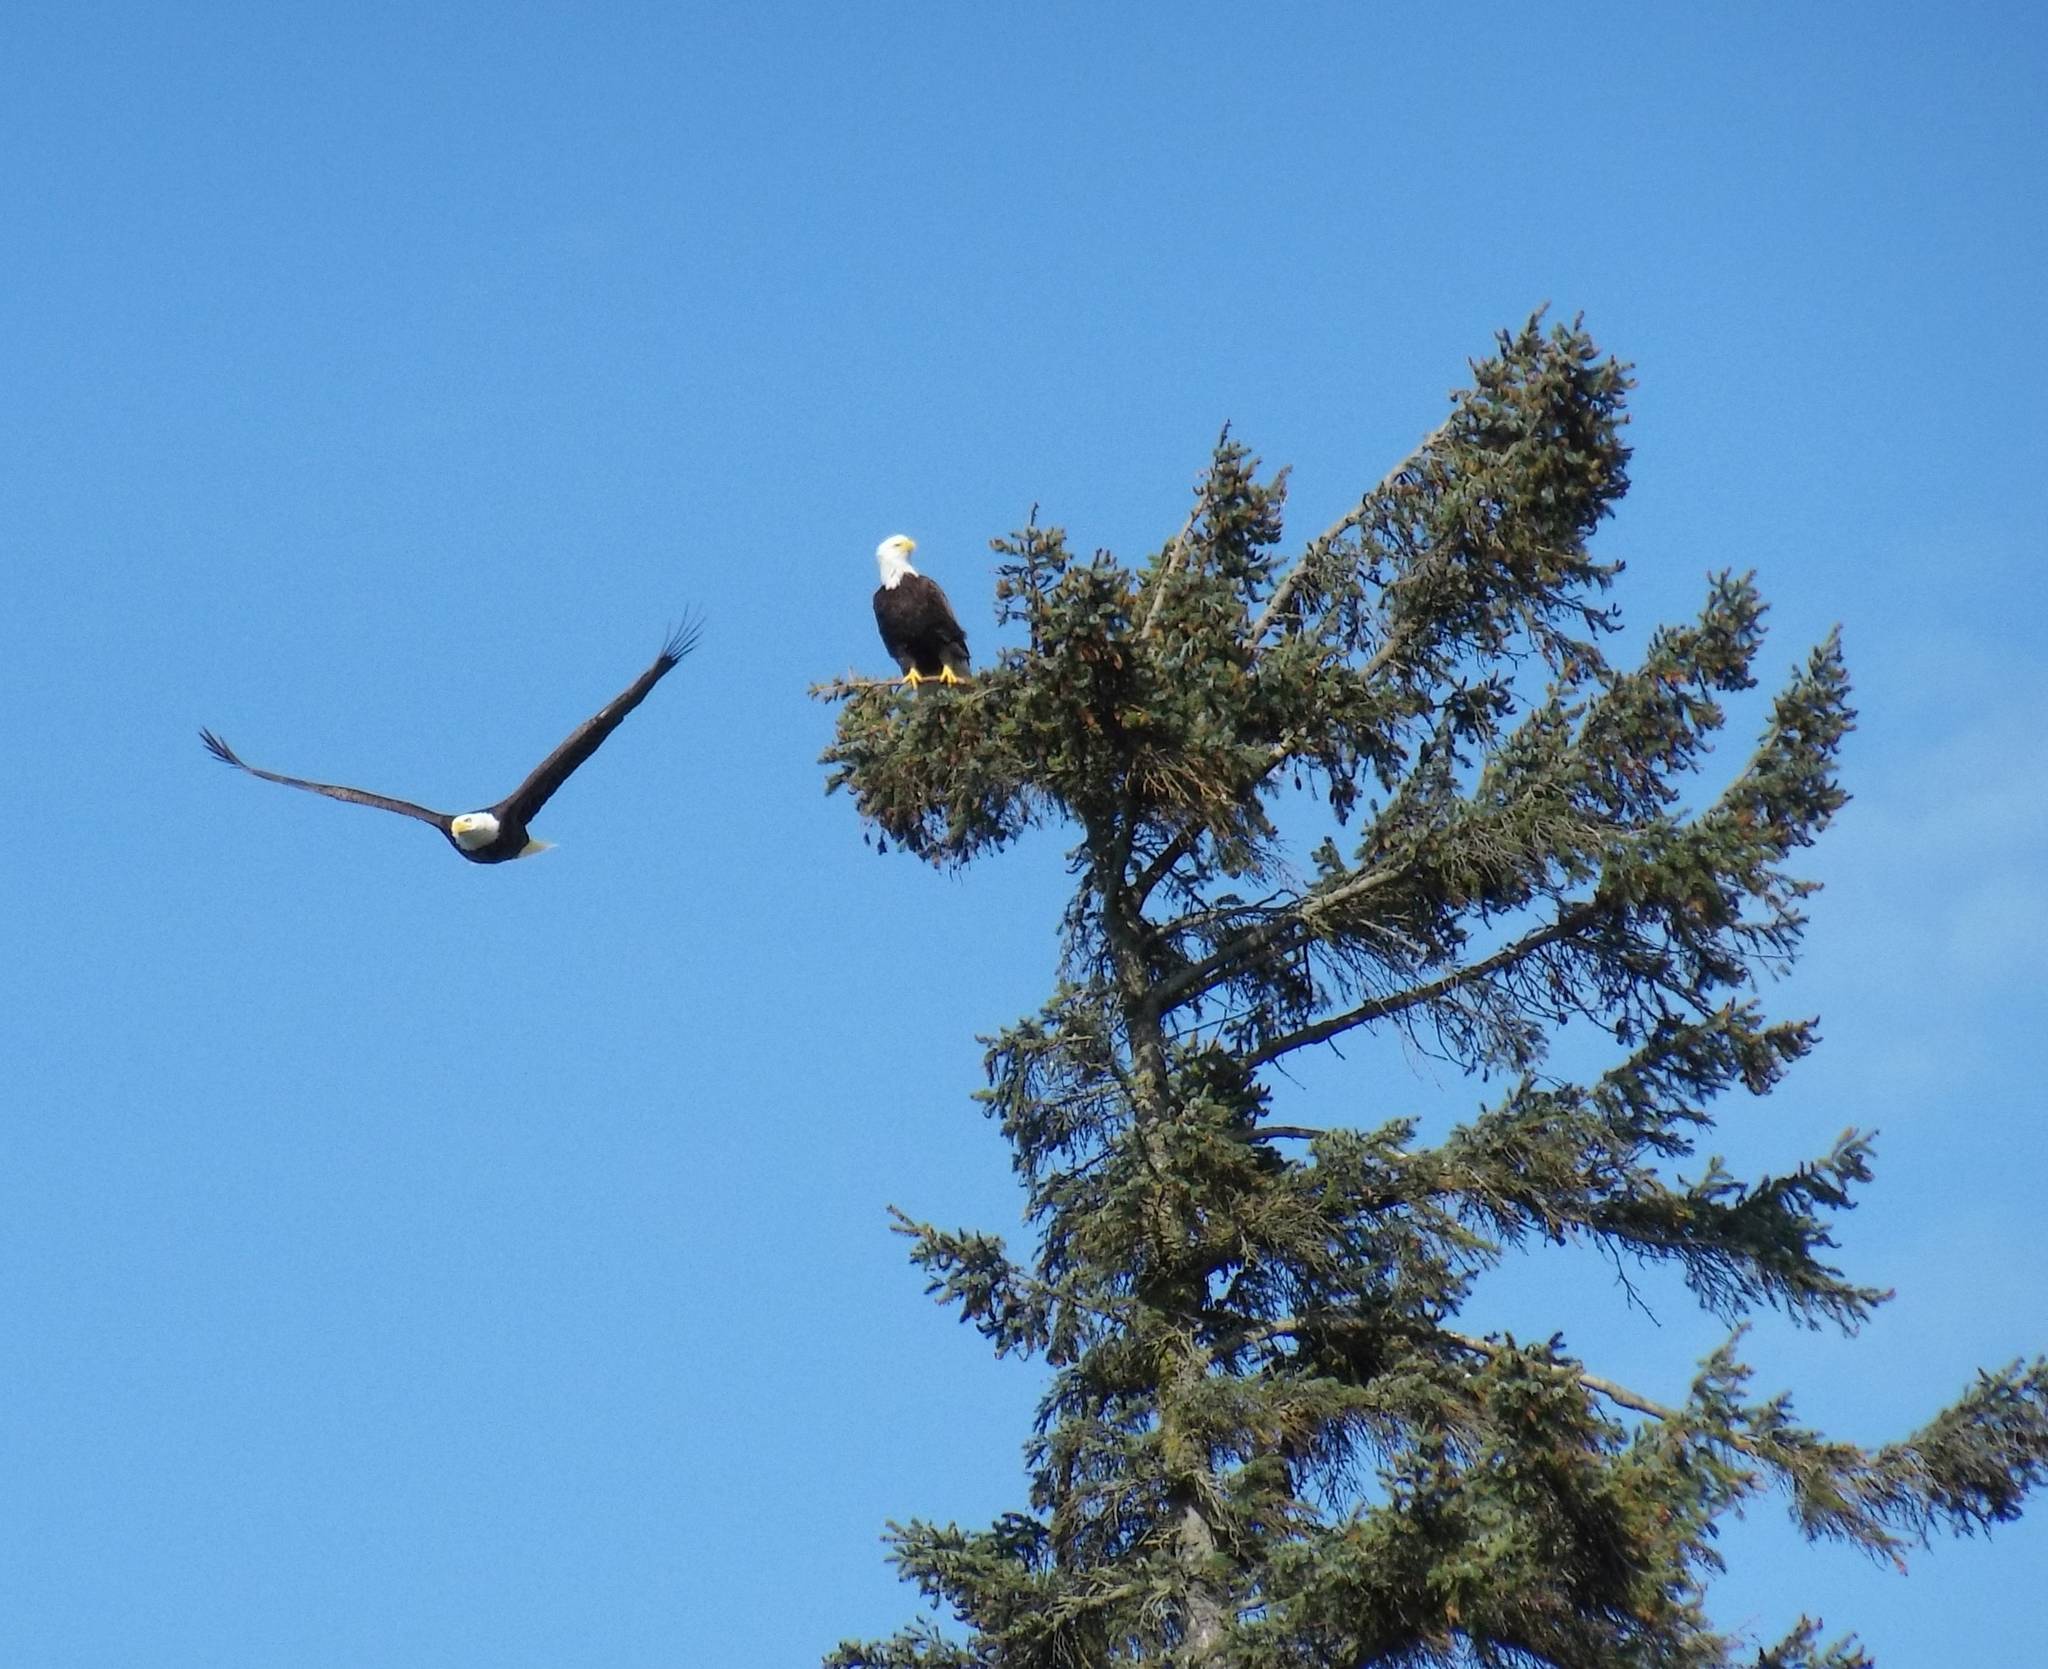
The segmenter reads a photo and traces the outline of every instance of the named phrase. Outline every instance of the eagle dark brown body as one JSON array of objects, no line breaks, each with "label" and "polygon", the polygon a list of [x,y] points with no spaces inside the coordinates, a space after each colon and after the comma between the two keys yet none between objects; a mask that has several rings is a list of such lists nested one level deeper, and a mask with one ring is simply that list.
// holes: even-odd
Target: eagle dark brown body
[{"label": "eagle dark brown body", "polygon": [[898,535],[882,542],[876,552],[882,583],[874,595],[874,611],[884,646],[911,684],[930,677],[951,683],[967,676],[971,666],[966,637],[940,585],[913,569],[909,560],[916,547],[908,537]]}]

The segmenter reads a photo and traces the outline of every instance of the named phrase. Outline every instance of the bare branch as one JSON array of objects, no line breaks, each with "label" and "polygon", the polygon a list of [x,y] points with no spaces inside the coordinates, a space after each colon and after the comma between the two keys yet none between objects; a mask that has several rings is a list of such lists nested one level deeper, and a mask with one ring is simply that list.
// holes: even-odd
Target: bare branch
[{"label": "bare branch", "polygon": [[850,674],[846,677],[813,684],[808,687],[807,693],[814,699],[825,701],[841,700],[867,689],[899,687],[901,678],[875,679]]},{"label": "bare branch", "polygon": [[[1575,1362],[1558,1363],[1560,1370],[1570,1374],[1589,1390],[1618,1406],[1670,1423],[1681,1420],[1683,1416],[1680,1411],[1659,1403],[1616,1382],[1594,1375]],[[1496,1360],[1505,1348],[1493,1342],[1446,1330],[1445,1337],[1473,1353]],[[1754,1453],[1754,1446],[1731,1436],[1726,1440],[1736,1447]]]},{"label": "bare branch", "polygon": [[1140,626],[1138,636],[1143,637],[1150,635],[1172,578],[1185,556],[1188,541],[1199,518],[1204,496],[1198,492],[1196,505],[1191,509],[1183,526],[1168,548],[1167,558],[1162,566],[1145,619]]},{"label": "bare branch", "polygon": [[[903,690],[912,688],[904,677],[880,678],[864,678],[850,674],[846,677],[810,685],[806,693],[814,699],[829,701],[842,700],[864,691],[875,689]],[[926,676],[921,681],[940,689],[952,688],[938,678]],[[974,678],[955,676],[955,686],[973,686]],[[967,693],[978,694],[983,692],[970,689]]]}]

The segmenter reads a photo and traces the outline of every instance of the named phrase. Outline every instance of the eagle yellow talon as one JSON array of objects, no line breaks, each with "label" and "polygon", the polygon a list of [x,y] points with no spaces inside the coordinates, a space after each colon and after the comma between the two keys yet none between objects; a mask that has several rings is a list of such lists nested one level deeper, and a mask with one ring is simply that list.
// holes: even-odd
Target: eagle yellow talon
[{"label": "eagle yellow talon", "polygon": [[958,676],[949,665],[943,668],[938,680],[943,684],[951,686],[963,684],[965,680]]},{"label": "eagle yellow talon", "polygon": [[907,670],[898,683],[916,690],[924,680],[922,675],[913,667]]}]

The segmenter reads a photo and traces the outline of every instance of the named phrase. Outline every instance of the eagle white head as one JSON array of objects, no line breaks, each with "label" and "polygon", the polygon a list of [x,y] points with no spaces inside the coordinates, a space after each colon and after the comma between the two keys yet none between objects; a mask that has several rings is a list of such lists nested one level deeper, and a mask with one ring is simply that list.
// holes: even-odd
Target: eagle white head
[{"label": "eagle white head", "polygon": [[905,576],[916,574],[910,559],[916,548],[915,542],[906,536],[894,535],[881,542],[875,551],[882,585],[887,589],[894,589]]},{"label": "eagle white head", "polygon": [[459,814],[451,819],[450,831],[456,843],[465,850],[475,850],[489,845],[498,838],[500,827],[498,819],[489,812]]},{"label": "eagle white head", "polygon": [[[465,851],[473,851],[488,846],[498,839],[501,832],[501,822],[490,812],[459,814],[450,820],[450,832],[457,844]],[[552,843],[530,839],[516,856],[527,857],[553,848]]]}]

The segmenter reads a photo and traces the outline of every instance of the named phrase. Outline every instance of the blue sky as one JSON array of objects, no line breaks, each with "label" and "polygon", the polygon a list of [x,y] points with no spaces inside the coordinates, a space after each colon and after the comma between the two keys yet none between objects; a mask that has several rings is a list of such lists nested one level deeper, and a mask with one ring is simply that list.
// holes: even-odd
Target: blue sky
[{"label": "blue sky", "polygon": [[[2029,7],[1512,7],[138,6],[20,1],[0,26],[0,685],[11,764],[0,985],[0,1660],[34,1666],[798,1663],[912,1613],[876,1541],[889,1516],[986,1517],[1022,1502],[1017,1457],[1037,1382],[928,1304],[884,1224],[885,1201],[949,1223],[1014,1223],[1005,1150],[971,1105],[982,1033],[1032,1007],[1049,986],[1064,842],[1053,832],[958,877],[874,855],[814,764],[832,722],[806,685],[883,662],[868,614],[876,540],[909,531],[986,655],[995,645],[986,541],[1030,511],[1132,557],[1170,535],[1221,422],[1293,472],[1296,533],[1323,527],[1428,428],[1490,334],[1548,300],[1637,364],[1635,493],[1604,535],[1635,631],[1696,606],[1707,569],[1755,566],[1775,610],[1774,671],[1841,620],[1862,709],[1807,960],[1773,1005],[1823,1015],[1827,1044],[1774,1099],[1731,1107],[1718,1144],[1741,1175],[1797,1161],[1849,1124],[1882,1129],[1879,1184],[1842,1233],[1848,1267],[1901,1296],[1853,1343],[1762,1322],[1758,1380],[1843,1437],[1900,1436],[1990,1365],[2048,1346],[2041,1212],[2046,657],[2039,646],[2048,419],[2031,383],[2048,246],[2047,27]],[[1887,1667],[2024,1660],[2046,1621],[2042,1517],[1891,1574],[1839,1548],[1801,1549],[1768,1499],[1729,1534],[1719,1617],[1769,1640],[1804,1608],[1861,1630]],[[705,641],[545,812],[546,859],[475,870],[421,827],[231,777],[195,741],[212,724],[255,762],[458,808],[493,799],[639,669],[690,607],[710,614]],[[1559,1254],[1489,1281],[1472,1321],[1569,1335],[1601,1371],[1669,1399],[1719,1334],[1653,1277],[1633,1314],[1597,1258]],[[1482,1093],[1390,1048],[1315,1066],[1298,1092],[1330,1119],[1470,1107]]]}]

